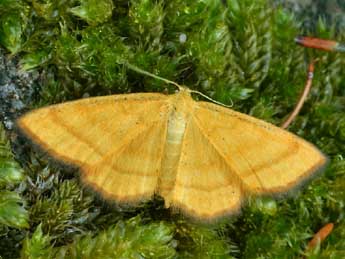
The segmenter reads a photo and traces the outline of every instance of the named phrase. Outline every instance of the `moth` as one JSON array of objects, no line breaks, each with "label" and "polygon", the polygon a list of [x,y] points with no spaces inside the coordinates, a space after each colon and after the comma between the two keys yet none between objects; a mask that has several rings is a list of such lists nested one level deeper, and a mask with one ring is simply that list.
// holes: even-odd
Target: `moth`
[{"label": "moth", "polygon": [[181,88],[179,92],[169,95],[154,93],[138,93],[89,98],[46,107],[31,111],[18,119],[17,124],[24,133],[52,156],[61,161],[75,165],[80,169],[82,181],[108,199],[130,204],[149,199],[156,193],[165,199],[165,207],[174,207],[196,218],[209,220],[238,211],[243,200],[249,195],[277,194],[286,192],[308,178],[326,163],[326,157],[310,143],[294,135],[271,124],[213,103],[193,100],[189,89]]}]

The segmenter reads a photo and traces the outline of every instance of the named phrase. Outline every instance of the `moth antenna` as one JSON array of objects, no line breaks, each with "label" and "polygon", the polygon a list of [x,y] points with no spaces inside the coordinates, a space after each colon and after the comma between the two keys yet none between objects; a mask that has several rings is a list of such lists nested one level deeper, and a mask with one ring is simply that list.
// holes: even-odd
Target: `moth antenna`
[{"label": "moth antenna", "polygon": [[192,93],[196,93],[209,100],[219,105],[229,108],[233,107],[233,103],[232,99],[230,99],[231,103],[230,105],[227,105],[217,101],[206,95],[200,92],[195,90],[190,90],[190,89],[188,90]]},{"label": "moth antenna", "polygon": [[169,80],[159,76],[153,74],[128,63],[126,63],[127,67],[132,70],[137,72],[151,77],[165,82],[169,84],[171,84],[177,87],[180,91],[185,89],[186,88],[182,86],[173,81]]},{"label": "moth antenna", "polygon": [[[175,82],[164,78],[153,74],[128,63],[126,64],[128,68],[139,73],[152,77],[156,79],[161,80],[169,84],[171,84],[175,86],[180,90],[178,91],[186,90],[186,87],[180,85]],[[189,92],[194,93],[196,93],[213,102],[219,105],[229,108],[233,106],[233,102],[230,98],[231,103],[230,105],[226,105],[213,99],[206,95],[198,91],[189,89],[187,88]]]}]

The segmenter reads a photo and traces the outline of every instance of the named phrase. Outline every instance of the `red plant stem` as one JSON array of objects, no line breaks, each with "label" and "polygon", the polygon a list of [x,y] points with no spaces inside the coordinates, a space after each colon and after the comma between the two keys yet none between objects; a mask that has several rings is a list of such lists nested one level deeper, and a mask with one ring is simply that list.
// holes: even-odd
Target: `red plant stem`
[{"label": "red plant stem", "polygon": [[326,239],[332,231],[334,227],[334,224],[332,223],[328,223],[319,230],[309,242],[307,246],[307,250],[313,249],[313,248],[317,246],[317,244],[318,244]]},{"label": "red plant stem", "polygon": [[308,70],[307,80],[303,91],[293,111],[286,120],[282,123],[281,128],[286,129],[292,122],[296,117],[300,111],[310,91],[312,85],[312,81],[314,73],[314,65],[317,60],[313,60],[309,65]]}]

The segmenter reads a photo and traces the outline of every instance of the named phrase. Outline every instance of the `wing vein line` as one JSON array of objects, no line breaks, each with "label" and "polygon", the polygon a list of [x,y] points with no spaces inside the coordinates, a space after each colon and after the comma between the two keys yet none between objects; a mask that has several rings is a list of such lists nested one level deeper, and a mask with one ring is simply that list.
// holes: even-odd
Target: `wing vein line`
[{"label": "wing vein line", "polygon": [[85,139],[75,132],[72,127],[71,127],[60,117],[57,114],[54,110],[49,110],[49,114],[54,118],[55,118],[56,124],[57,124],[62,127],[70,134],[81,142],[85,144],[98,155],[102,157],[103,155],[103,153],[94,145],[90,142]]},{"label": "wing vein line", "polygon": [[263,190],[264,188],[265,190],[265,188],[262,181],[261,180],[253,168],[253,167],[249,161],[238,148],[237,151],[240,155],[246,162],[248,166],[251,170],[260,184]]},{"label": "wing vein line", "polygon": [[203,136],[212,146],[215,149],[222,159],[231,170],[231,172],[232,172],[242,181],[241,177],[237,174],[236,170],[234,170],[230,164],[227,161],[224,154],[223,154],[210,138],[207,137],[204,132],[205,131],[203,127],[201,126],[197,117],[193,116],[193,119],[194,117],[196,123],[201,130],[200,131]]},{"label": "wing vein line", "polygon": [[[137,133],[136,135],[129,139],[128,140],[126,143],[117,149],[112,151],[109,151],[106,156],[105,156],[97,163],[107,163],[107,159],[115,153],[117,153],[119,157],[124,151],[125,151],[127,146],[143,134],[151,129],[151,128],[156,127],[155,123],[154,125],[149,126],[138,132]],[[146,176],[150,176],[152,177],[156,175],[154,174],[150,175],[138,173],[129,172],[131,173],[126,172],[122,172],[120,173],[129,175]],[[112,165],[111,164],[111,168],[117,172],[118,172],[118,169]],[[159,159],[162,160],[162,157]]]},{"label": "wing vein line", "polygon": [[[217,145],[209,138],[205,135],[204,131],[205,131],[204,127],[202,127],[197,117],[195,116],[193,116],[199,128],[202,129],[201,132],[205,139],[210,143],[220,156],[223,160],[228,166],[235,175],[243,182],[242,178],[240,176],[232,167],[228,162],[225,155],[221,151]],[[237,150],[247,163],[249,167],[259,182],[262,188],[264,188],[264,187],[261,180],[260,180],[258,176],[247,159],[243,156],[241,152],[237,149]]]}]

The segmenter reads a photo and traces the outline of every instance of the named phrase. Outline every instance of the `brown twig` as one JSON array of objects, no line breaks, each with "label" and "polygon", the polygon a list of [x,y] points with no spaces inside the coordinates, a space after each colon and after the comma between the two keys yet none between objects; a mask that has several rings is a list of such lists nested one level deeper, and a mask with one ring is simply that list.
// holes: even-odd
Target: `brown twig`
[{"label": "brown twig", "polygon": [[286,129],[292,122],[296,117],[300,111],[310,91],[312,85],[312,81],[314,73],[314,65],[318,60],[316,59],[309,63],[308,71],[307,80],[303,91],[294,109],[287,119],[282,123],[281,128]]}]

